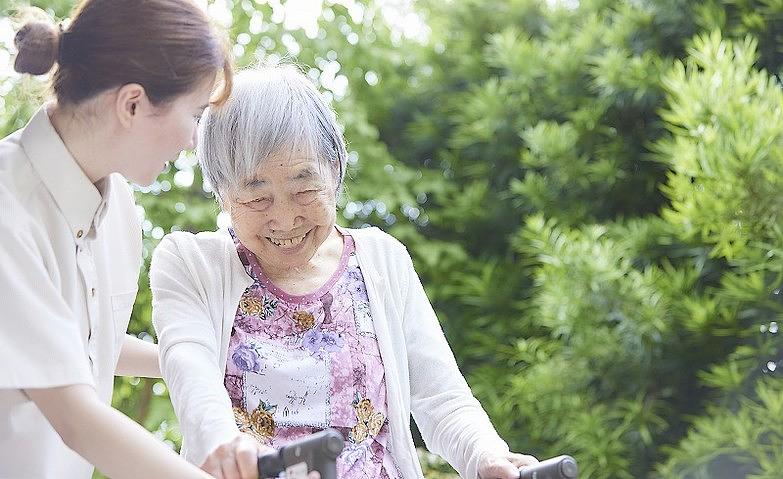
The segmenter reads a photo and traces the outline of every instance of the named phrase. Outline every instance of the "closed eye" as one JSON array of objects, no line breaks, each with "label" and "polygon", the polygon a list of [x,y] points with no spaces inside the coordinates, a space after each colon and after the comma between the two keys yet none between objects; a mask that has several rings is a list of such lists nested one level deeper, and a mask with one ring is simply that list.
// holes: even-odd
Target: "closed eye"
[{"label": "closed eye", "polygon": [[309,203],[315,200],[320,190],[311,189],[302,191],[296,193],[296,199],[300,202],[305,203]]},{"label": "closed eye", "polygon": [[271,205],[272,201],[270,198],[257,198],[243,203],[241,204],[251,207],[255,209],[265,209]]}]

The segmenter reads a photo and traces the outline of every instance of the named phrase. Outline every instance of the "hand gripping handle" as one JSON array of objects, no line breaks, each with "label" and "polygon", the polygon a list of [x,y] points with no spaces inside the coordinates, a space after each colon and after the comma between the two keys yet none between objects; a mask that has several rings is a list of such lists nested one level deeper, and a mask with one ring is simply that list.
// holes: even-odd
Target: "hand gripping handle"
[{"label": "hand gripping handle", "polygon": [[520,468],[519,479],[576,479],[578,474],[578,469],[576,461],[573,457],[566,455],[562,455],[541,462],[532,466],[527,466]]},{"label": "hand gripping handle", "polygon": [[318,471],[322,479],[337,479],[336,470],[336,459],[342,451],[344,446],[344,440],[341,434],[333,429],[327,429],[290,443],[282,447],[277,451],[259,456],[257,464],[260,478],[274,478],[289,467],[304,463],[308,472]]}]

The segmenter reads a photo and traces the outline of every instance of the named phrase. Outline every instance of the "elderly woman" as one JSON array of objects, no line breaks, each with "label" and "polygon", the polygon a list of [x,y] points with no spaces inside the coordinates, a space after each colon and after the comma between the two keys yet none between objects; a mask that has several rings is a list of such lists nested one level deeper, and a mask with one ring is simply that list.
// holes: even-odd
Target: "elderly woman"
[{"label": "elderly woman", "polygon": [[227,231],[169,234],[155,250],[151,270],[154,324],[159,337],[161,365],[183,433],[185,458],[212,471],[232,470],[236,456],[248,453],[248,440],[275,447],[331,426],[343,434],[347,445],[338,460],[338,477],[345,478],[423,478],[409,427],[412,414],[429,450],[441,455],[466,478],[517,478],[519,466],[538,462],[533,457],[510,453],[461,375],[404,245],[376,228],[347,229],[336,226],[336,203],[345,175],[347,151],[333,112],[307,78],[291,66],[276,66],[239,74],[226,105],[210,109],[203,119],[198,151],[200,163],[232,225]]}]

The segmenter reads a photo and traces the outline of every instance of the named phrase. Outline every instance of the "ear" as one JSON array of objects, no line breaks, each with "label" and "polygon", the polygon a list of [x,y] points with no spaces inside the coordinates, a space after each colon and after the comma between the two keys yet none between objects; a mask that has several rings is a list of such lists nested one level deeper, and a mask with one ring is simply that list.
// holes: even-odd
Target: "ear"
[{"label": "ear", "polygon": [[123,127],[127,128],[131,127],[138,117],[149,112],[151,105],[144,89],[141,85],[135,83],[131,83],[122,86],[117,90],[115,102],[115,110],[118,118]]}]

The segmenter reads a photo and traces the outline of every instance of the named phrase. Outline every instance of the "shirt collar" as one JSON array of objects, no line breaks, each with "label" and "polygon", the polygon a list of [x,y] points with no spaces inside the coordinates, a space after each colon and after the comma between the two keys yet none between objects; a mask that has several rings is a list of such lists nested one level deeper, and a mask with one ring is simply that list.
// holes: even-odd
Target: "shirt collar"
[{"label": "shirt collar", "polygon": [[52,125],[47,110],[44,105],[31,119],[22,133],[21,142],[33,167],[50,193],[68,223],[75,238],[80,239],[89,232],[94,220],[103,200],[101,193],[89,179],[73,157]]}]

